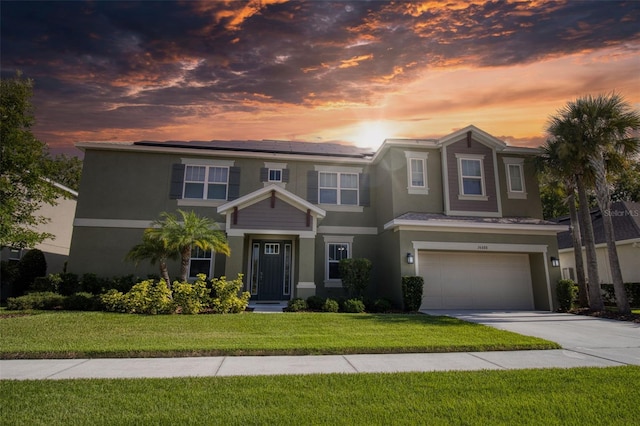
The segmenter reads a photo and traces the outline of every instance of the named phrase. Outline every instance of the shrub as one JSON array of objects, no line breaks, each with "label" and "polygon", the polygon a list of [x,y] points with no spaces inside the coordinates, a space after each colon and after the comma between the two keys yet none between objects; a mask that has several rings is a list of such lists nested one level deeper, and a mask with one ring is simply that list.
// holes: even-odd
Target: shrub
[{"label": "shrub", "polygon": [[342,259],[339,264],[340,276],[344,287],[349,295],[361,298],[363,297],[370,280],[370,274],[372,265],[369,259],[361,258],[355,258],[353,259]]},{"label": "shrub", "polygon": [[[626,296],[631,307],[640,307],[640,283],[624,283]],[[613,284],[601,284],[602,291],[605,302],[609,303],[613,305],[616,303],[616,299]]]},{"label": "shrub", "polygon": [[[139,279],[135,276],[131,274],[130,275],[118,276],[114,277],[109,280],[105,281],[105,290],[111,289],[115,289],[121,292],[125,293],[131,290],[138,280]],[[153,279],[159,281],[160,277],[148,277],[148,279]]]},{"label": "shrub", "polygon": [[60,274],[50,274],[45,277],[36,277],[30,289],[36,292],[50,292],[59,293],[60,285],[62,281]]},{"label": "shrub", "polygon": [[18,274],[15,289],[16,294],[21,295],[28,289],[31,287],[36,277],[41,277],[46,275],[47,265],[44,253],[38,249],[32,249],[27,252],[18,263]]},{"label": "shrub", "polygon": [[91,293],[85,292],[79,292],[72,295],[65,297],[64,304],[64,309],[70,310],[81,311],[93,311],[100,310],[101,306],[99,298],[95,295]]},{"label": "shrub", "polygon": [[106,311],[113,312],[128,312],[126,305],[125,298],[123,293],[115,289],[110,289],[105,293],[99,296],[100,301]]},{"label": "shrub", "polygon": [[343,307],[343,311],[349,313],[361,313],[365,311],[365,306],[361,299],[349,299],[344,302]]},{"label": "shrub", "polygon": [[86,273],[81,276],[80,285],[81,291],[93,294],[99,294],[103,292],[108,285],[105,284],[107,280],[100,278],[94,273]]},{"label": "shrub", "polygon": [[289,299],[286,310],[288,312],[298,312],[307,310],[308,308],[307,302],[304,299],[300,298],[295,298],[290,300]]},{"label": "shrub", "polygon": [[567,279],[560,279],[556,287],[556,293],[558,300],[559,307],[558,310],[564,312],[571,310],[573,304],[576,298],[578,292],[578,288],[573,280]]},{"label": "shrub", "polygon": [[171,292],[163,279],[158,282],[150,280],[145,280],[133,286],[131,290],[124,295],[124,299],[127,312],[153,315],[167,313],[171,312],[172,307]]},{"label": "shrub", "polygon": [[381,298],[383,299],[378,299],[374,301],[370,308],[368,310],[372,312],[378,313],[382,313],[391,311],[393,306],[392,305],[391,301],[387,299]]},{"label": "shrub", "polygon": [[[248,305],[250,296],[249,291],[241,292],[243,285],[242,274],[238,274],[237,279],[228,282],[225,277],[217,278],[213,278],[211,282],[213,289],[212,293],[211,308],[216,313],[239,313],[244,311]],[[202,274],[197,277],[203,281],[206,277]]]},{"label": "shrub", "polygon": [[23,296],[7,299],[7,309],[12,310],[22,310],[37,309],[46,310],[62,308],[64,303],[65,297],[59,294],[51,292],[34,292]]},{"label": "shrub", "polygon": [[173,299],[174,309],[184,314],[196,314],[202,311],[203,308],[208,305],[210,299],[209,295],[210,291],[207,287],[205,276],[201,273],[195,283],[191,284],[186,282],[174,282],[172,287],[173,293]]},{"label": "shrub", "polygon": [[404,307],[405,311],[415,311],[419,310],[422,302],[424,281],[423,277],[419,276],[402,276],[402,290]]},{"label": "shrub", "polygon": [[65,295],[71,295],[81,291],[80,283],[79,280],[78,275],[71,273],[63,273],[59,275],[61,279],[58,289],[60,294]]},{"label": "shrub", "polygon": [[339,310],[339,303],[336,301],[332,299],[328,298],[329,299],[326,299],[322,307],[322,311],[327,312],[337,313]]},{"label": "shrub", "polygon": [[319,296],[312,296],[308,297],[306,301],[309,309],[314,310],[322,310],[324,303],[325,303],[325,299]]}]

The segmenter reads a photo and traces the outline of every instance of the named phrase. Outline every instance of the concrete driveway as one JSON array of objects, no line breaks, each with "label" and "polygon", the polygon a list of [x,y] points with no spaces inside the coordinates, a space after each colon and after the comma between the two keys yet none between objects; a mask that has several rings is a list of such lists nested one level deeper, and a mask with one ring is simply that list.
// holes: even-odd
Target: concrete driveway
[{"label": "concrete driveway", "polygon": [[426,310],[421,312],[433,315],[444,315],[525,335],[538,337],[558,343],[566,350],[597,357],[607,360],[630,364],[640,365],[640,324],[636,323],[604,319],[570,314],[538,311],[499,311],[477,310]]}]

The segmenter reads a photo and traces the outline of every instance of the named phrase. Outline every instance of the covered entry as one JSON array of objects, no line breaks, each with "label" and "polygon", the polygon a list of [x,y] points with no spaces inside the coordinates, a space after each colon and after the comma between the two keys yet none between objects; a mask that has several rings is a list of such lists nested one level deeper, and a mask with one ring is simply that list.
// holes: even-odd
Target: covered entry
[{"label": "covered entry", "polygon": [[534,303],[529,255],[525,253],[502,253],[443,251],[434,251],[420,250],[418,254],[418,272],[424,279],[423,299],[421,309],[516,309],[525,310],[534,309]]},{"label": "covered entry", "polygon": [[284,300],[289,299],[291,295],[292,275],[292,253],[293,245],[291,240],[254,240],[252,244],[249,288],[253,299],[258,300]]}]

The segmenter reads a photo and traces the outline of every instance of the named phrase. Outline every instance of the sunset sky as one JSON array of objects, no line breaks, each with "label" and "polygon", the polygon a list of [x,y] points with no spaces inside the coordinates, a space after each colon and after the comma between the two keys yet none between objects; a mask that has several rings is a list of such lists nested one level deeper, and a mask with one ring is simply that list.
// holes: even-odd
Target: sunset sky
[{"label": "sunset sky", "polygon": [[616,92],[640,110],[640,1],[527,1],[451,1],[403,2],[363,1],[145,1],[141,2],[1,1],[1,78],[12,78],[17,70],[35,81],[35,135],[57,152],[74,153],[73,144],[79,141],[93,141],[270,139],[349,143],[377,148],[388,137],[428,138],[440,136],[472,124],[514,145],[537,146],[543,141],[546,120],[568,101],[583,95]]}]

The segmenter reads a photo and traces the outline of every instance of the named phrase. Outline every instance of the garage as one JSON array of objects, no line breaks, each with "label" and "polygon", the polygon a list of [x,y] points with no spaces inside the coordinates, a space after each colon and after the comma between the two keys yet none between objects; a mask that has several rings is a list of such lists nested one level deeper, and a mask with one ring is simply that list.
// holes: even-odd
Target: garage
[{"label": "garage", "polygon": [[497,309],[530,310],[534,308],[529,254],[523,253],[453,252],[420,251],[418,258],[419,273],[424,279],[423,299],[421,309]]}]

